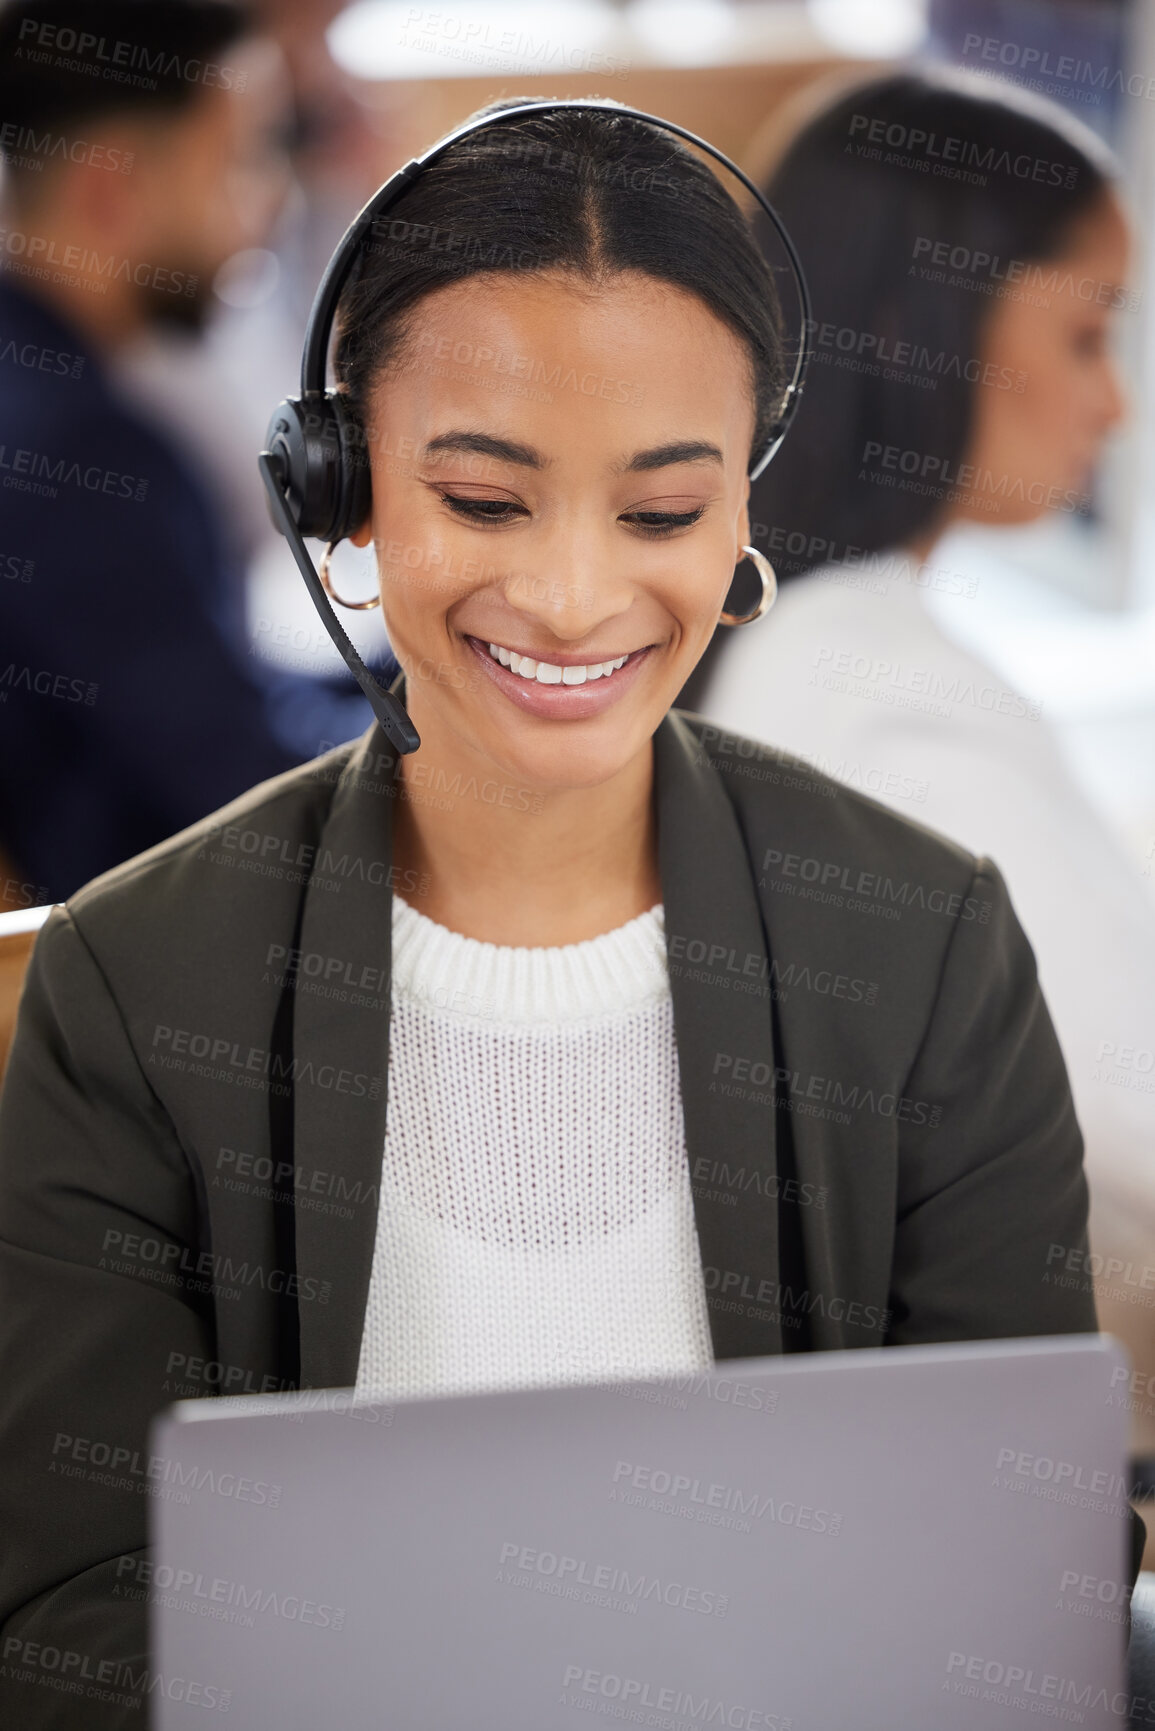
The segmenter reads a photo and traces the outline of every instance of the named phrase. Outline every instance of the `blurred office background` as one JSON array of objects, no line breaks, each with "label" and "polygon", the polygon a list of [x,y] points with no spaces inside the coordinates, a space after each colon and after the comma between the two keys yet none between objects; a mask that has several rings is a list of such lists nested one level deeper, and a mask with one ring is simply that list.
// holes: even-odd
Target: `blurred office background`
[{"label": "blurred office background", "polygon": [[[1148,282],[1155,199],[1155,9],[1139,0],[621,0],[564,0],[545,9],[529,0],[457,0],[451,9],[388,0],[262,0],[259,13],[284,50],[294,88],[293,184],[267,246],[232,259],[217,279],[217,316],[202,342],[155,340],[122,362],[189,439],[237,517],[249,556],[249,617],[255,651],[304,673],[338,667],[284,544],[270,532],[254,461],[271,407],[294,386],[311,295],[330,249],[360,204],[390,172],[495,95],[610,96],[672,118],[707,137],[758,176],[798,92],[837,71],[863,73],[918,60],[961,66],[1041,90],[1099,132],[1122,157],[1138,243],[1131,282],[1136,310],[1117,316],[1114,335],[1130,398],[1130,420],[1109,440],[1089,513],[1055,513],[1022,529],[974,529],[967,555],[973,595],[951,609],[951,626],[1015,687],[1031,695],[1056,730],[1089,801],[1126,847],[1155,903],[1155,314]],[[333,564],[346,592],[369,594],[371,554],[342,548]],[[342,621],[366,652],[381,648],[380,614],[343,613]]]}]

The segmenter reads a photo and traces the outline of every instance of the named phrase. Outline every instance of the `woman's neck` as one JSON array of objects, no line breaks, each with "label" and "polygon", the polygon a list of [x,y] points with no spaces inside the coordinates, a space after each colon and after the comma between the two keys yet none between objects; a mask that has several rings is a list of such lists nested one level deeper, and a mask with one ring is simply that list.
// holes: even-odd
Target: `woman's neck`
[{"label": "woman's neck", "polygon": [[534,788],[423,727],[420,752],[402,759],[402,794],[394,809],[393,864],[428,886],[412,902],[421,913],[461,935],[500,945],[551,947],[581,942],[621,926],[662,901],[653,795],[653,741],[607,782],[590,787],[548,791]]}]

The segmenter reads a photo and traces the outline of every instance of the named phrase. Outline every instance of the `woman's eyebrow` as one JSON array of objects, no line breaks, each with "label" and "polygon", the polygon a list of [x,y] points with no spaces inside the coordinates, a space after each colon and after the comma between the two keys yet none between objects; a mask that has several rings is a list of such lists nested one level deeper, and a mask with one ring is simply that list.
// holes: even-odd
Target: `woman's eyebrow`
[{"label": "woman's eyebrow", "polygon": [[442,452],[484,455],[509,463],[539,469],[547,467],[547,460],[532,447],[518,442],[487,434],[463,430],[447,432],[428,441],[423,448],[422,455],[426,457]]},{"label": "woman's eyebrow", "polygon": [[635,453],[632,457],[615,466],[615,473],[626,473],[650,471],[681,463],[700,461],[715,462],[721,466],[724,462],[723,453],[716,445],[700,440],[674,442]]},{"label": "woman's eyebrow", "polygon": [[[474,431],[458,430],[439,435],[424,444],[422,455],[428,457],[441,453],[461,453],[488,456],[500,461],[536,469],[549,467],[549,461],[532,446],[497,436]],[[674,442],[640,451],[612,466],[615,474],[646,472],[681,463],[707,461],[723,465],[723,452],[715,445],[701,439]]]}]

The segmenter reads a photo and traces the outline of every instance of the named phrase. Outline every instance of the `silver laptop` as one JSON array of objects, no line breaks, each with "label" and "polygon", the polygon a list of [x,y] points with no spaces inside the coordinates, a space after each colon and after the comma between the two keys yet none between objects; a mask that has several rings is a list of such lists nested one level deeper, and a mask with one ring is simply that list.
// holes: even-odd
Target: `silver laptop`
[{"label": "silver laptop", "polygon": [[125,1558],[126,1588],[150,1596],[158,1731],[228,1722],[252,1731],[566,1731],[598,1719],[676,1731],[946,1731],[1052,1723],[1119,1730],[1124,1687],[1130,1525],[1125,1476],[1127,1355],[1109,1336],[1077,1336],[735,1360],[695,1376],[381,1404],[336,1391],[178,1402],[154,1423],[154,1556],[147,1566]]}]

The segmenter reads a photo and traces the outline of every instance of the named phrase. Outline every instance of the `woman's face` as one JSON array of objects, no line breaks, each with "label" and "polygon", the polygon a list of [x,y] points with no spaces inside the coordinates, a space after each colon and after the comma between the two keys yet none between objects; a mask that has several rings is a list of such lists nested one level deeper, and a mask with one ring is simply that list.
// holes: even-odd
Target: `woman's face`
[{"label": "woman's face", "polygon": [[1104,437],[1123,415],[1126,404],[1108,344],[1113,302],[1121,304],[1128,263],[1127,222],[1115,197],[1107,194],[1073,232],[1061,256],[1029,263],[1014,292],[995,304],[986,326],[979,358],[1009,372],[990,375],[1022,379],[1022,391],[980,384],[975,391],[975,422],[966,461],[991,475],[978,489],[984,501],[999,500],[1000,510],[971,508],[959,514],[1007,523],[1030,521],[1053,509],[1072,509],[1085,496]]},{"label": "woman's face", "polygon": [[[474,755],[544,790],[591,786],[608,779],[646,746],[711,637],[749,531],[746,504],[754,409],[746,351],[740,340],[694,296],[640,274],[619,275],[597,290],[565,273],[479,276],[434,292],[418,304],[403,351],[376,385],[369,431],[373,500],[371,519],[353,540],[376,545],[384,617],[390,643],[406,674],[406,707],[432,751]],[[519,672],[491,654],[490,644],[524,659]],[[624,665],[609,673],[594,670],[625,657]]]}]

